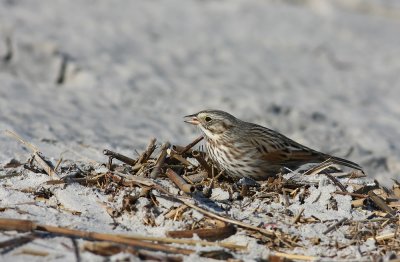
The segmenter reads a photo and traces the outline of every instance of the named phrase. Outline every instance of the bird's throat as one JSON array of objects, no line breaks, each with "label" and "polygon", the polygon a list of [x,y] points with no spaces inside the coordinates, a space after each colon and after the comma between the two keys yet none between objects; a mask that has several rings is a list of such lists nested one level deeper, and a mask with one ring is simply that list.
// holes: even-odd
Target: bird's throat
[{"label": "bird's throat", "polygon": [[201,126],[201,130],[204,134],[206,139],[209,140],[217,141],[219,138],[220,140],[220,138],[222,134],[213,133],[213,132]]}]

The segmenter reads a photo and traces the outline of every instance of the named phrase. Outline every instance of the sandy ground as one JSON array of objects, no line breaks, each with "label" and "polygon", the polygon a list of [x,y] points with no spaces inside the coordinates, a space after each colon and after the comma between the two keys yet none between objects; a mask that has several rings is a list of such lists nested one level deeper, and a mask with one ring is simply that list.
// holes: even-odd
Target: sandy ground
[{"label": "sandy ground", "polygon": [[[81,1],[80,4],[59,0],[55,1],[4,1],[0,6],[0,31],[2,38],[0,53],[3,57],[7,54],[5,39],[11,39],[13,55],[11,60],[0,64],[0,89],[1,129],[12,129],[33,140],[56,140],[59,147],[59,153],[78,143],[97,148],[109,147],[130,150],[144,147],[150,137],[182,143],[192,140],[194,130],[182,124],[182,116],[207,108],[223,109],[241,118],[274,128],[299,141],[324,151],[347,157],[363,165],[371,175],[384,181],[389,177],[399,177],[400,150],[395,141],[400,135],[399,75],[400,61],[399,7],[396,1],[371,1],[357,5],[357,0],[333,4],[316,1],[299,1],[297,5],[272,1],[130,1],[95,1]],[[2,136],[0,161],[19,153],[14,142]],[[65,75],[59,85],[62,61],[66,61]]]},{"label": "sandy ground", "polygon": [[[174,0],[168,1],[71,1],[63,0],[45,1],[39,0],[25,1],[9,0],[0,2],[0,130],[11,129],[37,145],[44,154],[57,160],[62,155],[64,159],[106,161],[101,152],[105,147],[130,155],[144,148],[150,137],[155,137],[161,142],[168,140],[173,143],[184,144],[195,138],[198,132],[181,121],[183,116],[207,108],[213,108],[225,110],[244,120],[255,122],[277,130],[300,142],[325,152],[350,159],[366,168],[367,174],[385,184],[391,184],[390,178],[400,178],[400,148],[397,141],[400,136],[400,73],[400,4],[396,1],[269,1],[249,0],[215,1]],[[0,163],[3,164],[14,158],[24,162],[30,154],[13,140],[2,134],[0,138]],[[5,195],[13,204],[12,198],[21,199],[7,191]]]}]

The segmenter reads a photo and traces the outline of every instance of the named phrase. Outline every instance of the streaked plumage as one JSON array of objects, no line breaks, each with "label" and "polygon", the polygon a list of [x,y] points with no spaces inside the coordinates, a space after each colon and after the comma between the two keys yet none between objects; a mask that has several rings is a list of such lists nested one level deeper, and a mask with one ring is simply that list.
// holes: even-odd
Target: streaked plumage
[{"label": "streaked plumage", "polygon": [[199,126],[205,137],[207,151],[214,164],[220,169],[225,171],[228,175],[239,178],[246,177],[258,180],[264,180],[271,176],[275,175],[284,167],[294,169],[302,165],[309,163],[319,163],[329,159],[338,164],[361,170],[363,169],[357,164],[347,160],[322,153],[302,145],[275,131],[258,125],[240,120],[226,112],[218,110],[205,110],[185,117],[190,118],[184,122]]}]

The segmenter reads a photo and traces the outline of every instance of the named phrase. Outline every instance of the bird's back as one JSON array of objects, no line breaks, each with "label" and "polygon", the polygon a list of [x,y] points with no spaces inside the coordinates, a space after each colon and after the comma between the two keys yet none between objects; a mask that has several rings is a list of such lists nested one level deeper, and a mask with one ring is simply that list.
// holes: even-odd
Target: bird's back
[{"label": "bird's back", "polygon": [[340,158],[325,154],[300,144],[278,132],[256,124],[240,121],[237,125],[225,135],[226,142],[212,150],[212,145],[209,150],[211,158],[215,159],[215,162],[220,163],[220,168],[225,170],[228,174],[239,177],[243,176],[259,180],[264,180],[271,176],[275,176],[281,169],[285,167],[293,170],[294,169],[308,163],[319,163],[329,159],[339,164],[362,170],[360,166],[350,161]]}]

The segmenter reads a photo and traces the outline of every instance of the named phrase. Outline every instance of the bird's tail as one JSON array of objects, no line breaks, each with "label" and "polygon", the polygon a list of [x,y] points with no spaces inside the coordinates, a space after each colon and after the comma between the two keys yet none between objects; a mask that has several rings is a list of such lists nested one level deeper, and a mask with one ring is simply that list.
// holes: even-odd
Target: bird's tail
[{"label": "bird's tail", "polygon": [[364,171],[361,166],[356,163],[353,162],[345,159],[333,156],[327,155],[326,158],[326,160],[329,160],[336,164],[340,165],[345,166],[359,170],[363,173],[364,173]]}]

